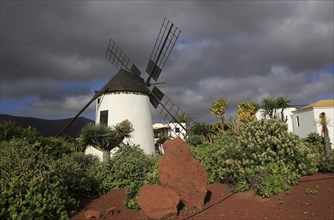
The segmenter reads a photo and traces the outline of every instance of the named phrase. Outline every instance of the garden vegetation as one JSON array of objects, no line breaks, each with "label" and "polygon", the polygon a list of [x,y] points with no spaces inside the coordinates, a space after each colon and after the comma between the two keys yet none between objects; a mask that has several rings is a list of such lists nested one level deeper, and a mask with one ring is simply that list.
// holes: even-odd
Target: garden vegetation
[{"label": "garden vegetation", "polygon": [[[88,139],[82,139],[92,132],[83,131],[81,138],[75,139],[67,137],[42,137],[33,127],[23,128],[11,122],[0,122],[0,219],[69,219],[77,210],[81,200],[90,196],[100,195],[113,188],[125,188],[127,192],[125,204],[128,208],[139,209],[137,202],[138,191],[144,183],[159,183],[157,168],[160,156],[147,155],[137,146],[131,146],[122,144],[110,160],[100,161],[97,157],[84,154],[85,146]],[[334,172],[334,151],[324,152],[324,139],[316,133],[311,133],[307,138],[303,139],[287,131],[283,113],[279,111],[280,117],[263,120],[256,120],[255,113],[259,107],[255,104],[246,102],[239,105],[236,117],[228,121],[223,117],[228,102],[221,99],[218,105],[213,105],[211,112],[216,115],[219,121],[213,124],[198,123],[193,132],[187,139],[193,154],[207,170],[209,183],[218,182],[230,184],[231,188],[236,191],[255,190],[260,196],[267,197],[288,190],[297,183],[300,176],[313,174],[317,172]],[[122,131],[123,136],[131,132],[131,126],[122,127],[116,131]],[[110,133],[112,137],[116,135],[115,130],[104,133]],[[109,138],[114,143],[116,139]]]},{"label": "garden vegetation", "polygon": [[126,188],[128,197],[125,202],[128,208],[138,209],[136,198],[140,187],[145,183],[154,183],[158,182],[157,166],[159,158],[147,155],[137,146],[122,145],[110,161],[100,162],[97,157],[83,154],[85,148],[79,139],[67,138],[42,137],[34,128],[22,128],[11,122],[0,122],[0,219],[69,219],[77,210],[81,199],[95,195],[99,195],[113,188]]},{"label": "garden vegetation", "polygon": [[[206,169],[209,175],[208,180],[209,183],[217,182],[228,183],[237,191],[253,190],[263,197],[267,197],[290,189],[297,183],[300,176],[309,175],[319,172],[334,172],[334,155],[333,150],[329,150],[325,151],[324,145],[326,141],[324,138],[316,133],[309,134],[307,138],[303,139],[287,130],[286,119],[283,111],[287,108],[290,101],[285,97],[272,98],[268,97],[263,100],[262,106],[257,106],[253,103],[244,102],[239,105],[236,117],[225,122],[229,129],[222,134],[216,129],[217,125],[221,127],[221,120],[213,125],[207,125],[202,122],[198,123],[192,133],[187,140],[195,157],[199,160]],[[264,116],[268,116],[268,119],[256,120],[255,113],[260,108],[265,109]],[[222,108],[222,110],[216,109],[216,112],[221,112],[220,119],[228,106],[224,104],[220,106],[216,105],[215,108]],[[276,116],[279,108],[279,117]],[[219,102],[224,99],[218,99]],[[212,114],[217,115],[214,111]]]}]

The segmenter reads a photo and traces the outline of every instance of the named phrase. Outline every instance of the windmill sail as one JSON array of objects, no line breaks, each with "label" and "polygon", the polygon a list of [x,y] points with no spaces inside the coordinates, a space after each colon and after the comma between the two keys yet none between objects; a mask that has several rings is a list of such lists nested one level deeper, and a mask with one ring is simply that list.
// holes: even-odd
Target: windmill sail
[{"label": "windmill sail", "polygon": [[188,115],[169,98],[159,89],[155,86],[154,86],[152,90],[151,96],[150,99],[151,103],[155,108],[161,117],[165,120],[178,123],[182,128],[182,129],[188,133],[190,133],[194,126],[195,126],[195,122],[189,117],[187,117],[186,121],[182,122],[179,120],[178,116],[181,115]]},{"label": "windmill sail", "polygon": [[116,44],[111,38],[106,53],[106,58],[118,69],[124,69],[135,74],[136,75],[140,76],[141,72],[140,71],[131,61],[125,54]]},{"label": "windmill sail", "polygon": [[90,104],[100,96],[105,93],[108,89],[109,87],[110,81],[104,85],[100,90],[95,93],[95,94],[91,99],[91,100],[86,103],[86,104],[67,124],[57,133],[56,137],[59,137],[69,126],[73,124],[78,117],[88,108]]},{"label": "windmill sail", "polygon": [[[184,130],[188,132],[194,127],[195,123],[189,116],[186,121],[181,123],[177,116],[185,114],[181,109],[164,94],[161,90],[154,86],[152,90],[149,90],[151,78],[156,81],[157,81],[166,62],[178,38],[181,31],[172,23],[167,19],[165,18],[161,27],[147,66],[146,71],[149,76],[146,80],[146,82],[140,77],[141,73],[140,71],[117,45],[111,38],[105,56],[119,71],[126,70],[133,77],[127,78],[135,80],[118,80],[117,84],[112,82],[113,78],[99,90],[92,98],[76,115],[72,120],[68,122],[65,126],[57,135],[58,136],[62,134],[65,130],[68,127],[84,112],[93,101],[105,93],[112,90],[117,90],[120,84],[129,83],[132,87],[136,87],[140,91],[149,94],[150,102],[163,118],[179,124],[182,128]],[[119,78],[121,75],[116,74]],[[136,84],[140,81],[143,83]]]},{"label": "windmill sail", "polygon": [[75,117],[70,120],[56,135],[56,137],[59,137],[69,126],[73,124],[78,117],[86,110],[89,106],[97,97],[95,94],[90,101],[75,115]]},{"label": "windmill sail", "polygon": [[153,78],[156,82],[174,46],[178,38],[181,31],[172,23],[168,20],[165,18],[160,30],[158,37],[156,41],[148,64],[146,70],[149,76],[146,82],[149,86],[150,82],[150,79]]}]

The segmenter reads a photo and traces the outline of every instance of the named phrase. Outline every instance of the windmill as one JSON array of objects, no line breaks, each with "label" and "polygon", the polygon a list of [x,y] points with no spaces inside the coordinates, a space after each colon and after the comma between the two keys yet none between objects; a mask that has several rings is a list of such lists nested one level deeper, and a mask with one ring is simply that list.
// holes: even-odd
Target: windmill
[{"label": "windmill", "polygon": [[[65,129],[73,123],[79,116],[92,102],[96,100],[96,123],[104,123],[108,125],[113,125],[127,119],[133,124],[134,132],[132,133],[130,143],[137,144],[148,154],[156,152],[153,141],[152,119],[150,109],[150,102],[163,119],[176,122],[181,129],[180,134],[183,131],[190,131],[195,124],[193,120],[189,117],[181,123],[178,118],[178,115],[186,114],[155,85],[159,84],[157,81],[168,58],[179,36],[180,31],[175,25],[165,18],[161,27],[146,69],[148,76],[145,81],[141,76],[141,71],[131,61],[112,39],[110,40],[105,57],[119,70],[117,74],[99,90],[95,94],[91,99],[77,114],[72,120],[68,122],[62,130],[57,135],[61,135]],[[152,79],[156,82],[152,84]]]}]

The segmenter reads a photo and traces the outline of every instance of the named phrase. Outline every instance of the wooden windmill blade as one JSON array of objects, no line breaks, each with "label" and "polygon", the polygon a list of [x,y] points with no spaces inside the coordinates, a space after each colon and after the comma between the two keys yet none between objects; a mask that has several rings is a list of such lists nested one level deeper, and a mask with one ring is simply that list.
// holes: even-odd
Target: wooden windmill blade
[{"label": "wooden windmill blade", "polygon": [[91,100],[74,116],[56,135],[56,137],[58,137],[63,134],[64,131],[77,120],[77,119],[89,106],[96,98],[94,95]]},{"label": "wooden windmill blade", "polygon": [[109,82],[102,87],[102,89],[101,89],[95,93],[95,94],[86,104],[69,122],[56,134],[56,137],[58,137],[63,134],[64,131],[77,120],[77,119],[90,105],[90,104],[94,101],[100,96],[108,89]]},{"label": "wooden windmill blade", "polygon": [[[171,122],[175,122],[179,124],[181,126],[182,130],[186,131],[187,134],[191,133],[191,132],[195,125],[195,122],[188,116],[186,121],[184,123],[180,121],[179,122],[178,116],[184,114],[188,115],[178,106],[167,96],[159,89],[155,86],[154,86],[151,92],[150,97],[150,101],[153,106],[164,120],[168,120]],[[179,133],[175,135],[179,136]]]},{"label": "wooden windmill blade", "polygon": [[158,36],[152,51],[150,59],[147,66],[146,71],[149,76],[146,81],[147,86],[151,86],[150,81],[152,77],[156,82],[159,77],[164,66],[177,40],[181,31],[172,23],[167,19],[165,18],[162,25]]},{"label": "wooden windmill blade", "polygon": [[135,74],[135,75],[140,76],[141,74],[140,70],[137,68],[125,54],[117,45],[111,38],[108,46],[107,49],[107,51],[105,57],[118,69],[124,69]]},{"label": "wooden windmill blade", "polygon": [[[151,85],[150,81],[152,77],[156,81],[157,81],[166,62],[179,36],[181,31],[171,22],[165,18],[159,32],[157,39],[153,48],[149,62],[147,66],[146,71],[149,76],[146,81],[146,84],[149,88]],[[195,122],[189,117],[187,121],[183,123],[178,120],[178,115],[185,114],[180,108],[159,89],[155,85],[151,91],[150,97],[150,101],[153,106],[158,112],[161,117],[165,120],[167,119],[174,122],[178,123],[182,129],[188,133],[191,131],[195,124]],[[180,134],[175,134],[178,136]]]}]

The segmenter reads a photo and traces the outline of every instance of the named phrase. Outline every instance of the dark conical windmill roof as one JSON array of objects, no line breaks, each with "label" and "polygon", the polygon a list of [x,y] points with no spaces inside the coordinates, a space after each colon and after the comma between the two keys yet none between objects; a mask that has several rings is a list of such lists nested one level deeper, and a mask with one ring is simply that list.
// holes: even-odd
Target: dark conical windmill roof
[{"label": "dark conical windmill roof", "polygon": [[134,74],[123,69],[122,69],[118,71],[118,73],[100,90],[102,93],[121,92],[139,92],[147,94],[149,94],[150,91],[142,78]]}]

